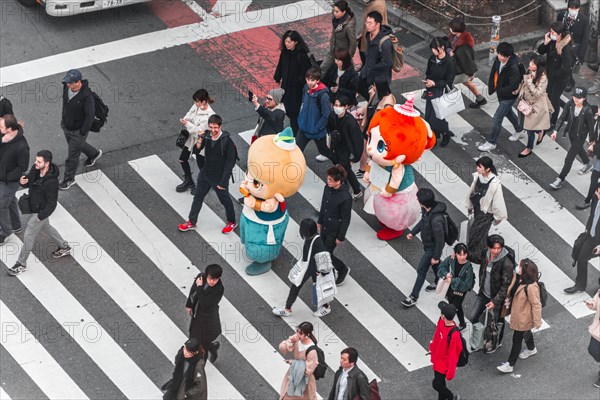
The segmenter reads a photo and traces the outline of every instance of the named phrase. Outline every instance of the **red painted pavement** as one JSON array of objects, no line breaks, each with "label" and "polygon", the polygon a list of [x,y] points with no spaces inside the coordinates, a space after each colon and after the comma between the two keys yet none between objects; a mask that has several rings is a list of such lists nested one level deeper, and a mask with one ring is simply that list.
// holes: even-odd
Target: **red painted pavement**
[{"label": "red painted pavement", "polygon": [[155,0],[145,4],[164,22],[167,27],[172,28],[185,25],[201,22],[202,18],[194,12],[184,3],[178,0]]}]

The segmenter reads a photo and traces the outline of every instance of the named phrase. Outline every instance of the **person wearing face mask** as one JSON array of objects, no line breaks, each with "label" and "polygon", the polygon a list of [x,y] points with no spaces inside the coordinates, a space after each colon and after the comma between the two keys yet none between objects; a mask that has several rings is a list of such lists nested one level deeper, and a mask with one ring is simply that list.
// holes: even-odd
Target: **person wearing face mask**
[{"label": "person wearing face mask", "polygon": [[[538,266],[531,260],[527,258],[520,262],[516,269],[516,273],[513,277],[506,296],[502,310],[502,316],[510,315],[510,328],[514,330],[511,351],[507,361],[496,368],[503,373],[512,373],[518,359],[526,359],[533,355],[537,354],[537,348],[535,347],[534,338],[531,330],[540,328],[542,324],[542,306],[540,296],[540,289],[538,285]],[[526,343],[527,349],[521,351],[523,339]]]},{"label": "person wearing face mask", "polygon": [[554,110],[551,117],[551,131],[553,130],[559,115],[560,109],[560,97],[567,86],[569,82],[575,58],[572,46],[572,38],[566,30],[563,23],[556,21],[551,25],[550,30],[545,36],[543,42],[538,47],[538,53],[541,55],[546,55],[548,83],[547,92]]},{"label": "person wearing face mask", "polygon": [[340,95],[348,98],[351,106],[357,105],[356,95],[359,81],[358,75],[353,66],[350,54],[347,49],[343,48],[334,52],[334,64],[329,67],[322,80],[329,90],[329,95],[332,105]]},{"label": "person wearing face mask", "polygon": [[364,150],[364,140],[358,123],[348,111],[350,102],[346,96],[340,95],[334,104],[333,111],[329,116],[327,127],[332,139],[336,137],[335,143],[330,143],[331,161],[335,164],[342,166],[348,175],[348,181],[353,191],[352,197],[354,201],[362,196],[361,186],[350,164],[359,162]]},{"label": "person wearing face mask", "polygon": [[589,17],[580,11],[580,0],[569,0],[568,3],[567,10],[558,14],[557,21],[563,23],[567,32],[571,35],[573,49],[575,56],[575,62],[572,73],[569,77],[569,82],[565,90],[566,92],[570,92],[575,85],[573,74],[579,73],[580,67],[585,59],[589,35]]},{"label": "person wearing face mask", "polygon": [[553,189],[557,190],[561,188],[563,183],[571,169],[576,156],[579,155],[584,166],[578,173],[582,175],[587,173],[593,169],[594,165],[590,159],[584,147],[585,142],[589,137],[589,142],[596,142],[597,139],[595,135],[594,128],[595,123],[594,114],[591,107],[586,101],[587,91],[584,87],[576,87],[571,100],[567,102],[557,123],[556,128],[551,135],[552,140],[556,140],[558,131],[566,121],[567,126],[563,135],[568,134],[571,145],[568,151],[565,159],[563,168],[557,178],[550,185]]},{"label": "person wearing face mask", "polygon": [[341,49],[347,49],[351,60],[354,55],[357,48],[356,19],[354,14],[346,0],[338,0],[333,5],[333,16],[332,23],[333,27],[329,49],[320,67],[324,76],[333,63],[335,53]]},{"label": "person wearing face mask", "polygon": [[438,139],[442,138],[441,146],[445,148],[454,134],[449,129],[447,121],[436,116],[432,101],[442,96],[447,88],[452,89],[455,75],[455,66],[451,57],[447,55],[446,50],[450,45],[445,37],[435,37],[430,44],[432,55],[428,60],[424,84],[426,88],[423,95],[426,101],[425,115],[424,119],[429,123],[433,131]]},{"label": "person wearing face mask", "polygon": [[284,89],[277,88],[269,91],[266,96],[264,105],[259,104],[257,95],[253,95],[252,102],[259,117],[252,140],[253,141],[267,134],[276,134],[284,130],[284,125],[286,108],[282,103],[282,99],[285,93]]}]

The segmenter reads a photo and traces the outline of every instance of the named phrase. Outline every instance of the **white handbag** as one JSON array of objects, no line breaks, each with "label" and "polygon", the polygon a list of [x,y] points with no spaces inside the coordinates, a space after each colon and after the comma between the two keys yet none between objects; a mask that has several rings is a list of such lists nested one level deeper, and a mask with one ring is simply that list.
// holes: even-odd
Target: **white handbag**
[{"label": "white handbag", "polygon": [[450,284],[446,282],[445,278],[440,278],[437,284],[436,291],[436,295],[437,295],[443,299],[445,299],[448,289],[450,288]]},{"label": "white handbag", "polygon": [[456,86],[450,90],[448,85],[440,97],[431,100],[437,119],[444,119],[448,116],[459,112],[464,110],[465,106],[462,94],[460,90]]},{"label": "white handbag", "polygon": [[317,297],[317,306],[320,307],[333,301],[335,296],[337,293],[337,288],[335,282],[335,276],[333,272],[330,272],[326,274],[320,273],[317,275],[316,288],[315,286]]},{"label": "white handbag", "polygon": [[319,235],[316,235],[311,242],[307,258],[307,261],[304,261],[302,256],[296,262],[291,269],[288,275],[290,282],[296,286],[300,286],[305,275],[307,271],[309,262],[310,262],[312,251],[312,247],[314,242]]}]

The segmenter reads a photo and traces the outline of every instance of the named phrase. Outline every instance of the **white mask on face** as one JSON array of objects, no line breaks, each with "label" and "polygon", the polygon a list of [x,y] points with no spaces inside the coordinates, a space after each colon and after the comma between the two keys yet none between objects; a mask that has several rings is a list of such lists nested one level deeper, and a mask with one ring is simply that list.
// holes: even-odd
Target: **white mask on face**
[{"label": "white mask on face", "polygon": [[519,266],[521,265],[517,266],[516,271],[515,270],[516,274],[521,275],[521,266]]},{"label": "white mask on face", "polygon": [[568,10],[568,13],[569,17],[574,18],[576,18],[578,13],[578,10]]},{"label": "white mask on face", "polygon": [[345,109],[345,107],[338,107],[334,106],[333,109],[336,115],[338,115],[338,116],[344,113]]},{"label": "white mask on face", "polygon": [[555,35],[550,35],[550,39],[553,41],[556,41],[557,40],[557,36]]}]

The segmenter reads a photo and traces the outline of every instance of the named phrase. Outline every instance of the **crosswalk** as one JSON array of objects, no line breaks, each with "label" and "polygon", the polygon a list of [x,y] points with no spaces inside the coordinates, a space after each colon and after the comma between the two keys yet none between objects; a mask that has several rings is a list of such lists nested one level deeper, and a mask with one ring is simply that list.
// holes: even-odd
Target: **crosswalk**
[{"label": "crosswalk", "polygon": [[[169,379],[174,355],[186,338],[188,321],[183,308],[193,278],[210,261],[224,265],[225,298],[221,301],[222,349],[218,362],[207,366],[210,399],[274,398],[279,391],[286,368],[276,347],[303,321],[313,322],[330,369],[337,370],[340,351],[347,346],[360,347],[359,367],[369,376],[394,386],[405,376],[430,366],[426,348],[439,316],[437,295],[423,294],[414,308],[403,311],[398,302],[411,291],[420,252],[418,243],[408,245],[404,239],[384,243],[375,238],[376,222],[355,203],[346,241],[337,252],[353,270],[333,304],[333,312],[321,320],[313,316],[308,295],[300,294],[291,317],[283,319],[271,315],[270,309],[281,306],[288,294],[287,265],[302,247],[297,225],[306,214],[315,216],[325,184],[323,167],[309,159],[305,183],[289,203],[290,220],[281,257],[269,273],[255,277],[244,274],[246,261],[238,233],[222,236],[223,211],[208,198],[201,212],[196,233],[183,234],[175,231],[176,224],[187,218],[192,196],[173,191],[180,179],[173,151],[130,160],[127,164],[77,175],[77,185],[62,195],[51,222],[74,249],[71,260],[54,262],[41,245],[28,259],[28,271],[14,279],[2,274],[2,285],[16,284],[10,294],[38,300],[46,316],[61,327],[61,335],[76,343],[76,351],[67,358],[74,363],[81,359],[90,360],[123,397],[135,399],[161,399],[160,386]],[[589,294],[565,295],[562,289],[573,284],[573,274],[566,262],[573,239],[582,231],[586,215],[559,201],[534,167],[560,169],[565,150],[561,143],[549,143],[547,139],[528,160],[528,170],[496,150],[494,157],[505,161],[499,171],[509,205],[509,219],[493,229],[515,248],[518,258],[530,257],[538,264],[551,299],[542,329],[550,333],[556,317],[576,320],[592,314],[583,303]],[[0,312],[2,316],[1,346],[47,398],[94,398],[90,382],[68,373],[73,369],[59,359],[29,314],[23,312],[24,302],[16,302],[0,290]],[[467,219],[464,204],[476,157],[480,155],[469,142],[482,121],[488,122],[495,108],[490,104],[474,116],[455,115],[447,119],[455,135],[453,146],[426,152],[415,165],[418,186],[433,186],[441,200],[450,204],[450,212],[456,222]],[[109,330],[109,320],[115,315],[131,324],[139,334],[136,349],[146,348],[158,365],[146,362]],[[22,244],[21,239],[13,234],[0,249],[0,263],[5,267],[14,265]],[[70,281],[70,275],[80,284],[91,283],[106,303],[90,308],[90,299]],[[24,398],[19,382],[1,382],[0,399]],[[574,197],[586,193],[590,177],[573,174],[568,177]],[[332,374],[318,384],[319,398],[326,398],[332,381]],[[248,130],[235,139],[242,154],[248,147],[251,134]],[[114,251],[107,247],[114,240],[128,240],[127,250]],[[228,186],[232,197],[238,198],[237,184]],[[424,111],[424,104],[417,93],[415,106]],[[590,274],[597,277],[598,263],[595,259]],[[243,170],[237,165],[233,176],[242,176]],[[523,228],[538,223],[537,230]],[[124,256],[129,250],[135,257]]]}]

